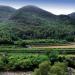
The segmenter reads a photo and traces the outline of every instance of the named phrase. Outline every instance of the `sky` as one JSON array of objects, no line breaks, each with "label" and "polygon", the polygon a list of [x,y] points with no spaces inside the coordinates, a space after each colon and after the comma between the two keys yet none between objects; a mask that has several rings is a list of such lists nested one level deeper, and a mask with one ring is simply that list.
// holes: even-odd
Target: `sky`
[{"label": "sky", "polygon": [[4,5],[13,7],[17,9],[18,9],[24,6],[29,5],[34,5],[39,7],[52,13],[57,15],[62,14],[69,14],[73,12],[75,12],[75,0],[0,0],[0,5]]}]

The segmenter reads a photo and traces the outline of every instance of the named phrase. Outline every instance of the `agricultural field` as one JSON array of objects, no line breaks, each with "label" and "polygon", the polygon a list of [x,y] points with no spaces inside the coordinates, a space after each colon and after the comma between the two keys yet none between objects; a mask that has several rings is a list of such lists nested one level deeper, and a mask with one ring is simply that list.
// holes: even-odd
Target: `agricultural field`
[{"label": "agricultural field", "polygon": [[[62,12],[64,11],[65,12],[69,14],[63,14],[59,15],[53,14],[53,13],[41,8],[40,9],[41,5],[43,8],[49,9],[51,8],[52,6],[52,11],[54,11],[63,6],[56,6],[54,10],[53,8],[55,7],[51,4],[50,8],[49,7],[49,2],[52,3],[54,2],[53,0],[50,2],[50,0],[48,1],[48,8],[47,8],[43,5],[46,3],[47,0],[46,1],[42,0],[41,1],[41,2],[39,2],[40,0],[36,1],[38,0],[26,0],[28,3],[26,4],[25,4],[26,2],[22,2],[18,3],[20,0],[15,0],[15,4],[13,0],[7,0],[6,2],[2,0],[2,1],[0,2],[2,4],[1,2],[5,2],[4,3],[6,5],[0,5],[0,75],[75,75],[75,12],[73,13],[69,13],[63,9]],[[57,4],[59,5],[63,5],[64,3],[61,1],[57,0],[55,1],[59,3],[61,3],[62,2],[62,4]],[[24,4],[27,5],[28,6],[26,6],[20,8],[19,4],[23,6]],[[8,5],[7,2],[10,5],[14,6],[15,8],[8,6],[4,6],[7,5]],[[67,1],[63,0],[65,3],[69,3]],[[41,4],[41,3],[42,1],[45,2],[44,4]],[[72,2],[70,0],[70,3],[64,5],[68,5]],[[33,5],[28,5],[27,4],[35,4]],[[21,4],[19,3],[23,3],[23,4]],[[55,3],[53,5],[56,5]],[[35,6],[36,4],[38,5],[36,6]],[[40,6],[39,8],[37,6]],[[59,12],[61,12],[60,9]],[[18,6],[16,5],[18,4]],[[34,1],[36,2],[33,2]],[[12,2],[12,5],[11,3]],[[32,2],[34,3],[31,3]]]},{"label": "agricultural field", "polygon": [[[60,63],[64,66],[65,65],[64,63],[65,60],[68,64],[69,67],[70,65],[73,69],[75,65],[75,61],[73,59],[75,58],[75,46],[74,48],[69,46],[71,45],[71,46],[75,44],[73,43],[72,43],[64,41],[58,40],[56,41],[52,39],[53,40],[49,39],[39,39],[35,40],[27,40],[11,41],[5,41],[5,44],[4,41],[0,43],[1,44],[0,47],[0,70],[1,70],[0,74],[4,75],[8,74],[10,75],[10,74],[14,75],[12,74],[16,75],[23,74],[30,75],[36,72],[35,70],[36,68],[40,68],[39,64],[40,66],[40,64],[45,62],[46,61],[48,62],[46,63],[51,62],[51,67],[52,69],[52,65],[54,62],[63,62],[63,63],[64,64]],[[19,74],[16,72],[19,71]],[[72,60],[70,60],[71,58]],[[61,64],[59,63],[57,63],[59,64]],[[63,67],[62,69],[64,69]],[[5,72],[2,72],[3,71]]]}]

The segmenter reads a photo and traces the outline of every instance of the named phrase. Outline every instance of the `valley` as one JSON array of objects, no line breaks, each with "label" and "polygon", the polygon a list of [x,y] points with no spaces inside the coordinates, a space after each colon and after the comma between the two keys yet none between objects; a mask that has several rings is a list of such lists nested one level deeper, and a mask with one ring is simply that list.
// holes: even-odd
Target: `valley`
[{"label": "valley", "polygon": [[19,9],[17,9],[7,6],[0,6],[0,75],[67,75],[71,74],[68,71],[68,67],[72,68],[74,71],[75,67],[75,20],[74,16],[75,14],[74,12],[67,15],[56,15],[47,11],[36,6],[30,5],[26,6],[25,6]]}]

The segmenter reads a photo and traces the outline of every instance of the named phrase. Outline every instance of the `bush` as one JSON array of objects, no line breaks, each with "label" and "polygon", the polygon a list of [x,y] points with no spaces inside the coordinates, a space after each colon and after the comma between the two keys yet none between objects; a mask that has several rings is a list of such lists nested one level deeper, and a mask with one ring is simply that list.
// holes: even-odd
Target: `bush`
[{"label": "bush", "polygon": [[41,62],[46,61],[48,60],[47,56],[43,55],[37,55],[39,54],[34,55],[30,54],[31,55],[25,55],[21,54],[23,55],[12,55],[4,56],[0,56],[0,69],[4,70],[8,71],[6,70],[12,70],[10,71],[15,70],[24,70],[27,71],[25,70],[29,71],[33,70],[38,67]]},{"label": "bush", "polygon": [[39,67],[39,69],[35,69],[34,73],[32,74],[35,75],[48,75],[51,67],[49,62],[48,61],[44,61],[46,62],[40,64]]},{"label": "bush", "polygon": [[60,44],[58,45],[67,43],[67,41],[66,40],[62,40],[52,39],[33,39],[31,40],[24,40],[16,41],[17,44],[21,43],[25,43],[27,45],[41,45],[39,44],[44,45],[55,45]]},{"label": "bush", "polygon": [[66,36],[66,40],[69,42],[74,42],[75,41],[75,37],[71,36],[68,36],[67,38]]},{"label": "bush", "polygon": [[58,57],[59,53],[58,51],[51,51],[49,55],[48,56],[50,61],[53,66],[54,62],[57,62],[58,61]]},{"label": "bush", "polygon": [[15,45],[19,45],[18,46],[27,48],[27,45],[29,45],[25,42],[21,40],[16,42],[15,41]]},{"label": "bush", "polygon": [[48,61],[47,61],[45,62],[44,62],[40,64],[38,69],[35,69],[32,75],[67,75],[67,65],[63,63],[58,63],[60,62],[55,63],[52,67]]},{"label": "bush", "polygon": [[2,58],[0,58],[0,70],[3,70],[4,68],[4,64]]},{"label": "bush", "polygon": [[6,45],[10,44],[8,45],[14,45],[14,42],[10,40],[0,40],[0,44],[5,44],[3,45],[8,44]]},{"label": "bush", "polygon": [[66,64],[58,62],[54,64],[51,68],[50,73],[58,75],[67,75],[67,68]]}]

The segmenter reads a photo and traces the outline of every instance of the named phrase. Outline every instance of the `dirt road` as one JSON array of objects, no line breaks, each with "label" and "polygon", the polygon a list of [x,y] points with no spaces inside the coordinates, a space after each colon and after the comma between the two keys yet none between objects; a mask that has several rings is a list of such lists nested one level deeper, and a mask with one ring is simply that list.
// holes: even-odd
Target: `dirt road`
[{"label": "dirt road", "polygon": [[0,75],[31,75],[31,72],[0,72]]},{"label": "dirt road", "polygon": [[70,44],[61,46],[52,46],[48,45],[44,46],[46,45],[42,46],[37,46],[39,45],[35,46],[32,46],[32,48],[75,48],[75,43]]}]

